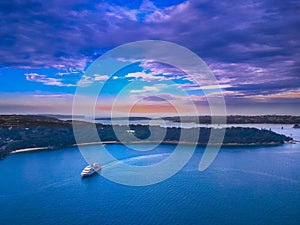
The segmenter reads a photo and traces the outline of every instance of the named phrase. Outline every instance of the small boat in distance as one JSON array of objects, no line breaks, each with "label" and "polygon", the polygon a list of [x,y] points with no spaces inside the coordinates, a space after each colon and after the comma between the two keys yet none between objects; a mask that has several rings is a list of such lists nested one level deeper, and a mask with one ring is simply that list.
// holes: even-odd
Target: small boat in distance
[{"label": "small boat in distance", "polygon": [[82,178],[90,176],[101,170],[101,165],[98,163],[93,163],[93,164],[86,166],[81,173],[81,176]]}]

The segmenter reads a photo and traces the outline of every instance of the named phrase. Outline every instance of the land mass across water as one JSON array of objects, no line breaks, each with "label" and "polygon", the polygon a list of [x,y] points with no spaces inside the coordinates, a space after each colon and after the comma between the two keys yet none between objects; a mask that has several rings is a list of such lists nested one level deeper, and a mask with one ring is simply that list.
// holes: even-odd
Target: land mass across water
[{"label": "land mass across water", "polygon": [[[184,122],[182,123],[189,122],[199,124],[209,124],[213,123],[218,124],[218,123],[222,124],[225,122],[229,124],[300,124],[300,116],[282,115],[261,115],[253,116],[233,115],[229,115],[225,117],[217,116],[212,117],[210,116],[181,116],[165,117],[159,118],[167,121],[178,122]],[[148,120],[155,119],[157,118],[141,117],[118,117],[114,118],[100,117],[94,119],[98,121],[109,120],[119,121],[117,120],[127,120],[131,121]]]},{"label": "land mass across water", "polygon": [[[81,121],[61,120],[53,117],[33,115],[0,115],[0,159],[13,152],[17,152],[32,151],[40,149],[56,149],[68,147],[76,145],[110,143],[125,143],[151,143],[160,142],[164,144],[188,144],[207,145],[207,143],[225,146],[244,146],[279,145],[287,142],[291,142],[293,139],[284,135],[278,134],[272,131],[263,129],[235,127],[227,128],[187,128],[169,127],[167,128],[158,126],[136,125],[125,126],[119,125],[105,125],[100,123],[94,125],[98,134],[96,138],[88,133],[84,128],[92,126],[92,124]],[[214,129],[223,130],[225,134],[222,143],[213,143],[213,140],[210,140],[210,134]],[[79,141],[75,139],[72,125],[75,125],[79,130],[82,126],[82,135],[84,138]],[[181,135],[182,133],[186,133],[182,139]],[[115,130],[118,130],[118,136],[116,135]]]}]

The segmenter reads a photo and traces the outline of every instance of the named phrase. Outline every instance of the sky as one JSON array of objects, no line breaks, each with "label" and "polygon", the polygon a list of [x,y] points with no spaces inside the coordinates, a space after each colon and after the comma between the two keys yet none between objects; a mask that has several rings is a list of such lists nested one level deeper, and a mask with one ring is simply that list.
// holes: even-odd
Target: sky
[{"label": "sky", "polygon": [[[300,115],[300,2],[295,0],[263,0],[259,1],[249,0],[225,1],[208,0],[168,1],[132,0],[128,1],[114,0],[109,1],[101,0],[46,0],[27,1],[15,0],[1,0],[0,8],[0,114],[30,114],[43,113],[71,114],[74,95],[78,88],[96,84],[102,84],[101,101],[95,106],[96,114],[106,116],[113,110],[121,116],[129,110],[134,115],[176,115],[176,106],[181,105],[184,114],[189,115],[191,109],[188,100],[192,100],[200,115],[211,114],[204,92],[212,95],[218,91],[224,96],[227,114],[255,115],[266,114],[281,114]],[[112,76],[105,74],[86,74],[87,70],[98,57],[123,44],[144,40],[158,40],[171,42],[187,48],[199,56],[207,65],[213,73],[220,89],[208,84],[197,85],[190,79],[188,74],[173,66],[153,61],[132,61],[132,65],[122,69]],[[81,95],[83,109],[89,100],[89,95]],[[116,107],[111,107],[114,100],[121,95],[121,100]]]}]

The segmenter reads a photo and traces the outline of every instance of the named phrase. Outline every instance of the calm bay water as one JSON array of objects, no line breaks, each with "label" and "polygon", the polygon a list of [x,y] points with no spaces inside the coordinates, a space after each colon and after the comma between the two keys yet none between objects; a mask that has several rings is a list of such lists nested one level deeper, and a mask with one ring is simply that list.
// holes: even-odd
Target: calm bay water
[{"label": "calm bay water", "polygon": [[[79,174],[86,164],[77,148],[73,148],[54,151],[44,151],[18,154],[11,156],[0,162],[1,177],[0,196],[0,212],[1,224],[169,224],[296,224],[300,224],[300,144],[287,144],[282,146],[270,147],[223,149],[209,169],[203,172],[197,170],[199,161],[202,155],[203,149],[199,148],[189,162],[181,171],[171,178],[161,183],[143,187],[136,187],[120,185],[107,180],[98,174],[82,181]],[[160,157],[151,157],[153,154],[164,157],[173,151],[173,146],[165,145],[160,146],[153,152],[135,152],[121,145],[108,145],[108,149],[117,157],[124,158],[131,158],[130,162],[137,165],[150,164],[158,161]],[[146,154],[145,158],[136,156],[140,154]],[[93,149],[94,145],[85,148]],[[126,171],[121,175],[126,176]]]}]

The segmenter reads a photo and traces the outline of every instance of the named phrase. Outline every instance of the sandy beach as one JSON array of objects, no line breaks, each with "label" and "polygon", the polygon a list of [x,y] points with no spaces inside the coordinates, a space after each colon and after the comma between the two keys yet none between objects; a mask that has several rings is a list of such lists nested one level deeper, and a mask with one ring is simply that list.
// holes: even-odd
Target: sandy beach
[{"label": "sandy beach", "polygon": [[[251,143],[245,144],[235,143],[219,144],[215,144],[217,145],[210,144],[210,147],[220,147],[221,144],[223,148],[224,147],[236,147],[265,146],[275,146],[280,145],[280,143],[272,142],[268,143],[259,143],[261,144],[255,143]],[[122,144],[168,144],[175,145],[179,144],[184,145],[195,145],[195,143],[184,142],[178,143],[178,141],[164,141],[160,143],[158,143],[154,141],[135,141],[131,142],[126,142]],[[75,144],[69,147],[86,146],[94,145],[115,144],[120,144],[120,142],[116,141],[106,141],[102,142],[91,142]],[[48,147],[36,147],[34,148],[29,148],[19,149],[11,152],[11,154],[21,153],[34,151],[49,150],[54,150]],[[197,146],[206,146],[206,144],[200,143],[197,144]],[[61,148],[67,148],[68,146],[65,146]],[[61,149],[60,148],[56,148],[59,149]],[[287,142],[290,143],[292,142]]]},{"label": "sandy beach", "polygon": [[[15,150],[10,153],[12,154],[21,153],[33,151],[49,150],[53,150],[52,148],[46,147],[36,147],[34,148],[27,148]],[[104,142],[93,142],[85,143],[75,144],[70,147],[85,146],[94,145],[113,144],[120,143],[116,141],[106,141]],[[66,145],[65,147],[67,147]],[[64,148],[63,146],[62,148]]]},{"label": "sandy beach", "polygon": [[16,150],[11,152],[11,154],[21,153],[25,152],[34,151],[46,150],[50,148],[48,147],[36,147],[34,148],[27,148]]}]

